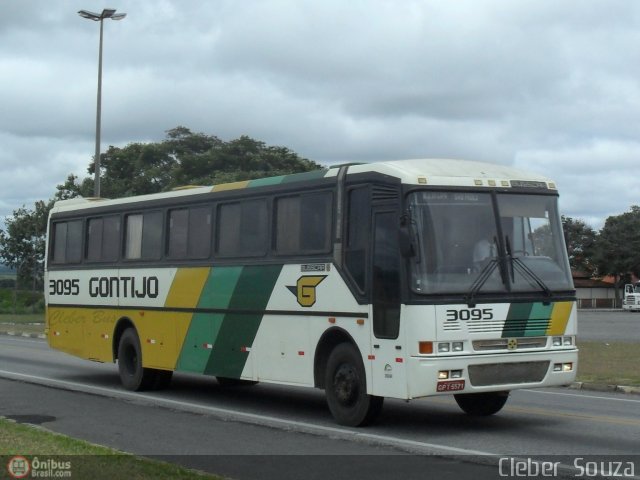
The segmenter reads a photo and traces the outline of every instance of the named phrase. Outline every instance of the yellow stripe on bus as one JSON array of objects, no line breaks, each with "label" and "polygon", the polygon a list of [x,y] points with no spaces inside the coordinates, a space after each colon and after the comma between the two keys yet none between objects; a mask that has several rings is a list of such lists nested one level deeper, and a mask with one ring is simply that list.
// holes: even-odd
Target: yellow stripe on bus
[{"label": "yellow stripe on bus", "polygon": [[223,191],[239,189],[247,188],[249,182],[248,180],[246,181],[242,181],[236,182],[217,185],[213,187],[212,191],[218,192]]},{"label": "yellow stripe on bus", "polygon": [[568,301],[566,302],[558,302],[554,304],[553,310],[551,316],[549,327],[547,328],[546,335],[561,335],[565,333],[567,324],[574,304],[572,301]]},{"label": "yellow stripe on bus", "polygon": [[181,268],[177,270],[165,302],[165,307],[184,308],[192,308],[196,307],[206,281],[210,273],[210,267],[202,267],[200,268]]},{"label": "yellow stripe on bus", "polygon": [[[184,308],[196,308],[204,287],[211,271],[211,267],[201,267],[199,268],[179,268],[176,273],[169,292],[165,302],[165,307]],[[164,325],[165,333],[164,338],[171,339],[171,348],[165,349],[153,348],[152,344],[146,349],[149,354],[155,350],[156,355],[155,359],[156,367],[174,369],[185,338],[187,334],[193,315],[192,313],[179,313],[175,312],[169,315],[156,315],[160,325]],[[161,328],[158,326],[150,327],[150,331]],[[146,323],[142,328],[147,327]]]}]

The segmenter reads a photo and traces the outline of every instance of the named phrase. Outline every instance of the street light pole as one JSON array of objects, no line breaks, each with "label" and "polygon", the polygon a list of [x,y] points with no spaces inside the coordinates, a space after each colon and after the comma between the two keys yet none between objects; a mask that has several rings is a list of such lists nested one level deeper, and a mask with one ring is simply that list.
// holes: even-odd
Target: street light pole
[{"label": "street light pole", "polygon": [[102,85],[102,62],[103,40],[103,20],[109,18],[113,20],[121,20],[126,16],[126,12],[117,14],[115,9],[103,9],[102,13],[98,14],[84,10],[77,11],[80,16],[87,19],[100,22],[99,52],[98,73],[97,101],[96,118],[95,152],[94,159],[94,197],[100,197],[100,166],[101,122],[101,107]]}]

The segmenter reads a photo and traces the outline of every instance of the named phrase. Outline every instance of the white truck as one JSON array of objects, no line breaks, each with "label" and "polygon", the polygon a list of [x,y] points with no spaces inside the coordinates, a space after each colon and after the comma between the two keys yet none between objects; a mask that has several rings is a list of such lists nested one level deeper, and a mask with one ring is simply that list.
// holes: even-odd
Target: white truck
[{"label": "white truck", "polygon": [[625,284],[625,291],[623,301],[623,309],[631,311],[640,311],[640,282],[633,284]]}]

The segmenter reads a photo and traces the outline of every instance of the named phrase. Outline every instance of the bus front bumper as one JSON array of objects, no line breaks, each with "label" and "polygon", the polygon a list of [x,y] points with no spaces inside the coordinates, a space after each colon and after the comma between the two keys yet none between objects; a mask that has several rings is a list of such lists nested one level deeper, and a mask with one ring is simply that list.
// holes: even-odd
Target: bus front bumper
[{"label": "bus front bumper", "polygon": [[475,393],[497,391],[505,391],[517,389],[569,385],[575,380],[578,362],[578,349],[570,350],[499,354],[446,356],[440,356],[436,358],[418,357],[410,357],[407,363],[408,393],[410,398],[457,393]]}]

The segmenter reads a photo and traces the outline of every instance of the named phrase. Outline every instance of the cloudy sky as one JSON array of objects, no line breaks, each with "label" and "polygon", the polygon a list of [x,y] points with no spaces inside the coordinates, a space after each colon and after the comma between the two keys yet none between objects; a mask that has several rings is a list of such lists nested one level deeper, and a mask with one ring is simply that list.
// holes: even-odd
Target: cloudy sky
[{"label": "cloudy sky", "polygon": [[99,24],[77,16],[80,8],[100,12],[105,6],[128,14],[125,20],[105,22],[102,146],[161,140],[167,130],[179,125],[229,140],[245,134],[271,145],[282,145],[322,164],[424,157],[464,158],[507,164],[547,174],[560,184],[562,213],[585,220],[597,229],[608,215],[621,213],[640,201],[640,2],[627,0],[421,0],[207,0],[117,0],[108,4],[91,0],[1,0],[0,11],[0,218],[38,199],[49,199],[70,172],[84,177],[94,149]]}]

